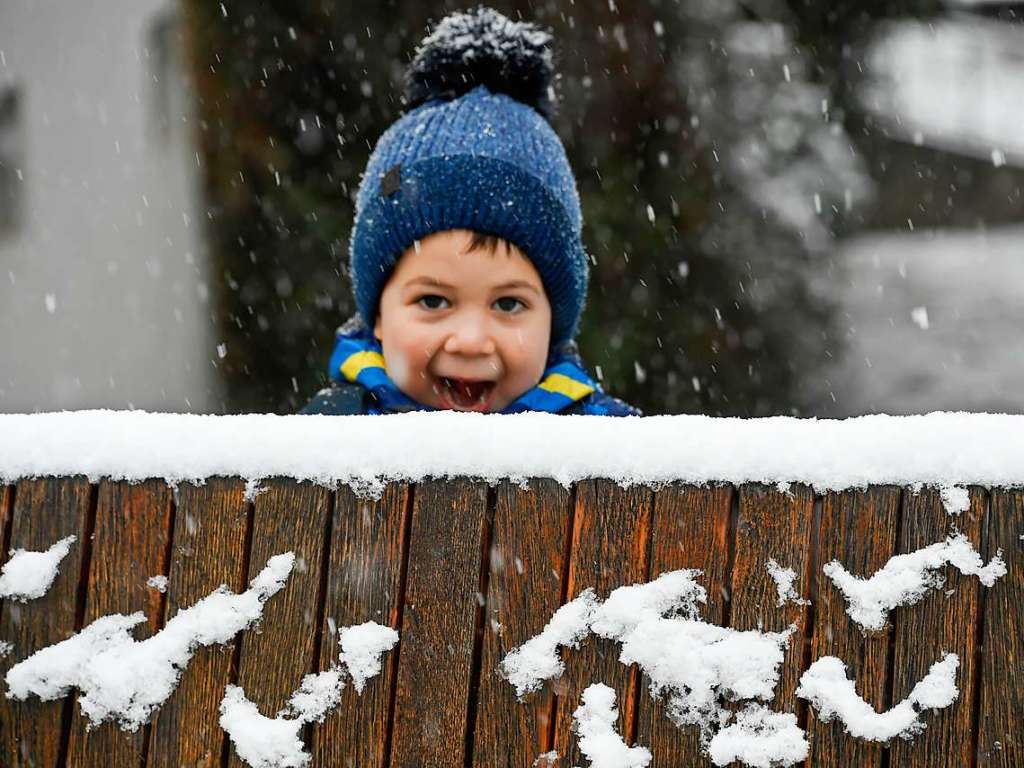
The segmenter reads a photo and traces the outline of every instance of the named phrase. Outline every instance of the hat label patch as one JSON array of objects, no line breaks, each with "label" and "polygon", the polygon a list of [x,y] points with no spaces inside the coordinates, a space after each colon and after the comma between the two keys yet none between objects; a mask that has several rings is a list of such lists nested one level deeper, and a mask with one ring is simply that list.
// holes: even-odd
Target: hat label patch
[{"label": "hat label patch", "polygon": [[388,197],[399,191],[401,187],[401,178],[400,163],[390,168],[384,175],[381,180],[381,196]]}]

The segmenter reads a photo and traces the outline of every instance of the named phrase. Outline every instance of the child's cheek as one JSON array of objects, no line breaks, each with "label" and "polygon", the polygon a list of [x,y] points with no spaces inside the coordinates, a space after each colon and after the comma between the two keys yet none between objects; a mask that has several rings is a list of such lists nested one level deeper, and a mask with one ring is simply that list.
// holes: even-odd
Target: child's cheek
[{"label": "child's cheek", "polygon": [[409,381],[409,365],[403,350],[398,350],[396,354],[391,355],[388,361],[388,374],[393,381],[400,385]]}]

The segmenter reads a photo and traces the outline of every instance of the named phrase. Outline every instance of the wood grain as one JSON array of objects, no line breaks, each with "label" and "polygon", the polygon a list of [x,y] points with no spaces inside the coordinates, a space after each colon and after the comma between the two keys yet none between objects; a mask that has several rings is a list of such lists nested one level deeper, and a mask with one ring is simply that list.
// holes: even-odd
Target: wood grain
[{"label": "wood grain", "polygon": [[[816,564],[817,588],[813,597],[815,609],[811,654],[812,662],[823,656],[836,656],[846,664],[848,676],[855,681],[858,694],[879,712],[888,708],[886,684],[889,667],[890,630],[865,633],[846,613],[847,601],[822,572],[824,566],[835,559],[853,574],[867,579],[881,568],[895,552],[901,493],[899,487],[874,487],[869,489],[826,494],[823,499],[819,531],[819,544]],[[881,768],[884,748],[879,743],[847,737],[843,724],[837,721],[823,723],[809,710],[808,739],[811,745],[810,765],[826,768],[842,768],[855,765],[865,768]]]},{"label": "wood grain", "polygon": [[[263,490],[255,499],[249,571],[253,576],[263,569],[271,556],[290,551],[295,553],[295,565],[283,589],[266,602],[259,631],[248,631],[242,634],[238,683],[265,716],[273,717],[282,709],[305,675],[315,668],[319,627],[318,608],[327,522],[331,507],[331,493],[321,485],[278,478],[264,481]],[[243,768],[244,764],[232,748],[228,763],[234,768]]]},{"label": "wood grain", "polygon": [[1015,768],[1024,764],[1024,539],[1024,491],[996,489],[992,491],[985,544],[986,561],[1000,552],[1007,566],[1007,574],[984,594],[984,633],[981,651],[981,710],[979,718],[978,765],[984,768]]},{"label": "wood grain", "polygon": [[473,765],[479,768],[531,768],[538,756],[550,750],[553,701],[551,689],[547,686],[519,701],[513,686],[500,675],[499,664],[510,651],[540,633],[560,605],[562,588],[561,579],[564,553],[568,543],[571,495],[568,490],[552,480],[533,480],[527,490],[505,481],[498,486],[489,561],[490,574],[474,746]]},{"label": "wood grain", "polygon": [[[99,485],[95,527],[92,544],[85,609],[85,625],[102,616],[115,613],[129,614],[142,610],[149,621],[135,629],[135,638],[142,639],[158,631],[162,624],[162,595],[147,587],[146,581],[153,575],[165,575],[172,508],[172,491],[161,479],[140,483],[101,481]],[[144,758],[145,735],[142,727],[134,732],[123,731],[113,722],[107,722],[87,731],[88,722],[76,704],[71,724],[68,764],[78,766],[109,765],[118,766],[139,765]]]},{"label": "wood grain", "polygon": [[427,482],[416,487],[412,512],[408,569],[399,660],[390,766],[394,768],[463,768],[466,758],[466,733],[476,624],[479,601],[481,548],[487,513],[487,485],[459,479]]},{"label": "wood grain", "polygon": [[[88,516],[91,497],[90,485],[84,477],[26,480],[18,483],[14,502],[10,547],[36,551],[44,550],[69,535],[75,535],[77,540],[61,563],[58,575],[50,589],[43,597],[25,604],[5,602],[0,617],[0,638],[13,645],[12,653],[0,658],[0,675],[6,675],[8,668],[39,650],[74,635],[83,555],[88,544]],[[0,697],[0,765],[12,768],[57,765],[60,749],[62,714],[70,704],[69,700],[42,702],[34,698],[21,702]]]},{"label": "wood grain", "polygon": [[[245,552],[248,523],[248,505],[244,498],[245,482],[235,479],[211,478],[203,485],[183,484],[178,487],[172,554],[166,602],[165,621],[202,599],[222,585],[235,592],[245,589]],[[151,731],[149,765],[155,768],[212,768],[220,764],[224,735],[218,723],[218,707],[229,679],[234,643],[198,649],[182,675],[178,688],[158,712]]]},{"label": "wood grain", "polygon": [[[568,571],[568,598],[572,599],[589,586],[594,588],[599,598],[604,600],[614,588],[646,581],[648,577],[647,557],[653,492],[643,487],[624,488],[606,480],[586,480],[577,485],[570,560]],[[557,702],[553,748],[559,753],[562,767],[580,765],[585,759],[580,752],[572,728],[574,711],[580,704],[583,691],[592,683],[604,683],[615,690],[618,710],[618,731],[629,743],[635,722],[635,693],[639,692],[636,665],[627,667],[619,662],[620,644],[609,640],[590,637],[580,649],[565,652],[566,671],[556,686]]]},{"label": "wood grain", "polygon": [[[685,568],[700,569],[703,573],[699,581],[706,587],[708,599],[703,614],[705,620],[714,624],[724,624],[729,593],[728,573],[730,508],[734,491],[731,486],[699,488],[673,484],[658,490],[654,495],[651,531],[651,553],[650,578],[656,578],[663,573]],[[701,753],[699,731],[693,726],[679,727],[667,716],[664,698],[652,699],[646,677],[642,684],[638,705],[639,724],[637,742],[652,751],[652,765],[713,766],[712,761]]]},{"label": "wood grain", "polygon": [[773,705],[776,711],[793,713],[797,711],[796,689],[803,665],[804,643],[810,641],[806,607],[789,601],[780,608],[776,583],[767,570],[768,559],[774,559],[782,568],[790,568],[798,575],[793,587],[803,600],[809,597],[810,569],[812,562],[812,540],[814,497],[809,487],[795,485],[788,491],[757,484],[747,484],[740,489],[734,564],[732,579],[731,627],[741,630],[781,631],[794,624],[798,626],[786,649]]},{"label": "wood grain", "polygon": [[[942,588],[932,590],[916,605],[896,609],[890,616],[894,629],[892,702],[899,702],[907,696],[915,685],[946,652],[958,653],[960,664],[957,674],[958,699],[952,706],[937,712],[929,711],[921,716],[928,728],[911,741],[894,740],[890,747],[891,765],[960,768],[971,765],[973,748],[972,724],[975,695],[975,663],[977,623],[979,619],[979,583],[975,576],[965,577],[953,568],[946,568],[947,580]],[[980,549],[987,493],[978,487],[970,490],[970,509],[957,516],[947,515],[936,489],[924,489],[919,494],[905,493],[898,547],[900,553],[910,552],[945,539],[952,526],[956,526]]]},{"label": "wood grain", "polygon": [[[10,547],[42,550],[70,533],[79,536],[48,595],[38,601],[0,605],[0,639],[14,643],[14,653],[0,660],[0,674],[36,650],[64,639],[98,616],[144,610],[150,621],[135,632],[141,639],[223,582],[238,590],[274,554],[293,549],[300,560],[285,589],[268,602],[261,630],[242,634],[237,674],[229,650],[200,649],[151,729],[130,734],[108,723],[90,732],[73,702],[0,701],[0,766],[57,766],[66,750],[68,766],[139,767],[148,755],[150,766],[219,766],[224,741],[215,712],[232,673],[266,714],[275,715],[307,672],[328,667],[337,657],[335,628],[371,619],[402,628],[400,646],[360,697],[347,690],[341,707],[310,733],[315,766],[527,768],[547,748],[559,750],[561,767],[584,764],[570,726],[583,689],[596,681],[614,686],[618,696],[620,734],[653,750],[653,765],[703,765],[694,731],[676,728],[619,659],[619,645],[590,639],[582,649],[562,652],[568,668],[563,678],[521,704],[495,669],[505,653],[539,632],[562,600],[592,586],[603,599],[612,589],[686,566],[707,570],[708,621],[744,628],[778,629],[808,619],[798,606],[778,607],[775,585],[763,566],[769,557],[797,571],[799,592],[816,600],[806,657],[796,640],[788,651],[775,709],[794,712],[792,693],[804,662],[831,654],[845,661],[861,695],[880,711],[906,696],[945,650],[959,654],[959,699],[952,707],[921,716],[928,727],[912,741],[879,748],[809,716],[810,766],[1016,766],[1022,762],[1024,627],[1024,490],[992,492],[972,487],[969,512],[949,517],[935,490],[915,494],[887,486],[823,496],[817,536],[812,535],[815,498],[803,487],[788,495],[770,487],[627,489],[599,480],[580,483],[573,497],[552,481],[533,481],[528,491],[504,482],[494,490],[494,510],[488,510],[486,485],[463,480],[389,486],[380,501],[361,501],[345,488],[333,496],[320,486],[271,480],[254,505],[250,536],[240,480],[181,486],[176,513],[165,483],[102,483],[94,489],[81,477],[20,482],[14,492],[0,485],[0,532],[9,516]],[[855,574],[868,577],[892,555],[942,541],[955,526],[990,559],[1000,548],[1010,572],[990,590],[948,568],[944,587],[891,614],[891,630],[865,634],[845,615],[845,602],[819,569],[834,558]],[[145,586],[148,577],[169,569],[167,597]],[[734,565],[729,570],[729,531],[736,526]]]},{"label": "wood grain", "polygon": [[[401,584],[408,505],[412,491],[407,484],[390,484],[379,500],[359,499],[349,487],[337,490],[333,516],[320,661],[320,670],[338,662],[338,629],[372,620],[395,628],[400,628]],[[340,705],[320,724],[313,724],[311,752],[317,765],[353,768],[381,768],[385,765],[390,708],[398,654],[393,650],[389,658],[385,658],[381,674],[369,680],[360,695],[350,684],[344,689]]]}]

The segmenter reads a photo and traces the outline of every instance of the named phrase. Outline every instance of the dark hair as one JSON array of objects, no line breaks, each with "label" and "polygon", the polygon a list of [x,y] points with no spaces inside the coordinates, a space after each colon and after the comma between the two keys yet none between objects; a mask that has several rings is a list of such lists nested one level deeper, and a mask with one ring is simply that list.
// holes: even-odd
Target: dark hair
[{"label": "dark hair", "polygon": [[506,252],[511,252],[512,245],[507,240],[496,235],[476,231],[472,231],[472,236],[469,244],[467,250],[486,249],[489,253],[493,254],[497,252],[499,245],[504,245]]}]

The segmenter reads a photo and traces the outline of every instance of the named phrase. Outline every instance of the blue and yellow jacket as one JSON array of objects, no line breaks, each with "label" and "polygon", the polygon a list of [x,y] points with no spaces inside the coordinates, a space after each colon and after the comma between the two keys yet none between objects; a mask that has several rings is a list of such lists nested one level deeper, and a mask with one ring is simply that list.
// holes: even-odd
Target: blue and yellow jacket
[{"label": "blue and yellow jacket", "polygon": [[[369,415],[434,410],[411,399],[398,389],[385,370],[383,356],[378,342],[364,326],[350,323],[338,330],[336,345],[328,368],[333,385],[320,391],[299,413],[305,414],[344,415]],[[622,416],[642,415],[639,410],[604,392],[596,381],[586,373],[574,342],[567,342],[552,351],[540,382],[504,409],[501,413],[542,412],[565,414]]]},{"label": "blue and yellow jacket", "polygon": [[[301,410],[300,414],[345,415],[364,415],[388,413],[370,390],[358,384],[342,383],[336,383],[319,391]],[[564,415],[606,415],[613,416],[642,415],[641,411],[619,399],[602,392],[595,392],[582,399],[567,404],[565,408],[554,412]],[[604,409],[605,413],[601,414],[598,409]]]}]

